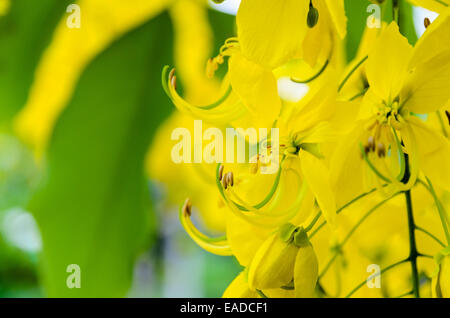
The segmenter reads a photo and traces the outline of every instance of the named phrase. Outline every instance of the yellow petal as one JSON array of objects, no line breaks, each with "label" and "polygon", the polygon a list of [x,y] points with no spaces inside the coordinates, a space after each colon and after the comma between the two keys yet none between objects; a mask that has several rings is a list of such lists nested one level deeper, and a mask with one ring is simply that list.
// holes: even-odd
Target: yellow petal
[{"label": "yellow petal", "polygon": [[288,0],[246,0],[241,3],[237,16],[238,36],[243,54],[249,59],[256,63],[272,69],[277,67],[283,64],[295,56],[300,52],[302,42],[307,30],[307,23],[308,1]]},{"label": "yellow petal", "polygon": [[347,18],[345,12],[344,4],[344,0],[325,0],[330,15],[338,34],[342,39],[346,36],[347,28]]},{"label": "yellow petal", "polygon": [[408,78],[404,88],[403,87],[401,100],[406,99],[405,106],[411,111],[417,113],[430,113],[439,109],[445,105],[450,98],[450,50],[448,50],[417,66],[415,70]]},{"label": "yellow petal", "polygon": [[408,0],[412,3],[417,6],[423,7],[427,9],[438,13],[443,12],[449,5],[450,7],[450,0]]},{"label": "yellow petal", "polygon": [[341,206],[366,190],[363,179],[364,161],[362,160],[359,146],[364,134],[364,122],[356,122],[356,125],[338,144],[332,158],[330,168],[331,174],[330,179],[338,201],[338,205]]},{"label": "yellow petal", "polygon": [[294,266],[298,248],[297,246],[291,243],[282,241],[279,236],[278,232],[267,239],[258,250],[250,264],[248,278],[249,285],[251,289],[268,289],[279,288],[286,285],[292,281],[294,272]]},{"label": "yellow petal", "polygon": [[442,296],[442,297],[446,298],[450,298],[450,256],[446,256],[441,262],[440,267],[441,265],[440,281],[440,285]]},{"label": "yellow petal", "polygon": [[403,83],[409,60],[413,50],[406,38],[402,36],[396,23],[391,23],[380,35],[376,43],[369,54],[366,66],[366,72],[370,86],[378,96],[382,98],[387,102],[392,101],[399,93]]},{"label": "yellow petal", "polygon": [[415,137],[419,154],[420,167],[424,174],[435,184],[447,190],[450,190],[450,167],[448,163],[450,162],[450,141],[427,126],[419,119],[415,117],[411,117],[408,121],[411,127]]},{"label": "yellow petal", "polygon": [[272,229],[261,228],[248,223],[230,212],[227,215],[227,226],[226,228],[227,238],[234,255],[242,266],[248,266],[258,249],[270,235]]},{"label": "yellow petal", "polygon": [[306,151],[301,150],[299,154],[303,174],[310,188],[314,194],[324,217],[330,224],[334,224],[336,216],[336,204],[329,177],[328,169],[323,162],[323,161]]},{"label": "yellow petal", "polygon": [[315,287],[318,279],[318,261],[312,245],[308,243],[308,245],[300,248],[297,254],[296,261],[295,260],[294,279],[295,293],[297,298],[310,298],[314,296]]},{"label": "yellow petal", "polygon": [[450,32],[447,31],[450,29],[450,8],[437,17],[435,21],[429,26],[421,37],[420,37],[415,46],[413,56],[411,60],[409,68],[413,68],[431,58],[434,56],[438,55],[444,51],[448,50],[450,43]]},{"label": "yellow petal", "polygon": [[272,71],[265,69],[249,60],[237,51],[235,51],[229,61],[229,72],[231,84],[233,89],[240,97],[244,104],[255,118],[255,123],[258,128],[265,127],[270,128],[279,114],[281,107],[281,101],[278,95],[277,87],[277,83]]},{"label": "yellow petal", "polygon": [[258,298],[258,295],[256,291],[252,290],[250,290],[248,284],[247,279],[247,275],[245,271],[243,271],[235,278],[227,288],[224,293],[222,297],[225,298]]}]

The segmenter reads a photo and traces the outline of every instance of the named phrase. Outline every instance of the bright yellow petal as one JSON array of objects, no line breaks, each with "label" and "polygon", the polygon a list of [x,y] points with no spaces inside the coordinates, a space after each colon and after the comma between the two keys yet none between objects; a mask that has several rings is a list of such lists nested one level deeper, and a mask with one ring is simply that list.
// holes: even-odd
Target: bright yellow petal
[{"label": "bright yellow petal", "polygon": [[335,28],[336,28],[338,35],[342,38],[346,37],[347,27],[347,18],[345,12],[344,4],[344,0],[325,0],[327,7]]},{"label": "bright yellow petal", "polygon": [[440,15],[436,19],[426,30],[416,43],[413,56],[411,60],[409,68],[413,68],[431,58],[442,53],[444,51],[448,50],[450,46],[450,8]]},{"label": "bright yellow petal", "polygon": [[295,56],[300,52],[302,42],[307,30],[307,23],[308,1],[288,0],[246,0],[241,3],[237,16],[238,36],[243,54],[249,59],[256,63],[272,69],[283,64]]},{"label": "bright yellow petal", "polygon": [[408,78],[402,93],[401,101],[406,99],[405,106],[411,111],[417,113],[430,113],[436,111],[445,105],[450,100],[450,50],[447,51],[417,66],[413,73]]},{"label": "bright yellow petal", "polygon": [[450,7],[450,0],[409,0],[411,3],[417,6],[423,7],[427,9],[438,13],[443,12],[449,5]]},{"label": "bright yellow petal", "polygon": [[330,178],[338,201],[338,206],[341,206],[360,194],[367,190],[364,184],[363,173],[365,164],[361,157],[359,145],[364,135],[364,126],[363,122],[357,122],[356,126],[339,142],[333,155],[330,168],[331,174]]},{"label": "bright yellow petal", "polygon": [[295,291],[296,297],[301,298],[310,298],[314,296],[315,287],[318,279],[318,261],[315,253],[313,248],[311,244],[300,248],[297,254],[296,261],[295,260],[294,279]]},{"label": "bright yellow petal", "polygon": [[284,242],[280,239],[280,235],[277,231],[263,243],[255,255],[249,267],[248,279],[249,285],[251,289],[268,289],[279,288],[286,285],[292,281],[294,272],[294,267],[296,256],[298,251],[298,247],[292,243]]},{"label": "bright yellow petal", "polygon": [[388,102],[393,100],[399,93],[403,83],[409,60],[413,50],[406,38],[401,35],[397,24],[391,23],[380,35],[376,43],[369,54],[366,66],[366,72],[370,86],[380,98],[382,98]]},{"label": "bright yellow petal", "polygon": [[447,190],[450,190],[450,141],[427,126],[420,119],[413,117],[407,120],[412,128],[416,140],[419,153],[420,167],[424,174],[435,184]]},{"label": "bright yellow petal", "polygon": [[228,240],[234,255],[242,266],[248,266],[258,249],[270,235],[273,230],[259,227],[248,223],[230,212],[227,214],[227,227],[226,231]]},{"label": "bright yellow petal", "polygon": [[299,154],[303,174],[310,188],[314,194],[324,217],[328,222],[332,224],[335,222],[336,214],[336,204],[329,177],[328,169],[323,162],[323,161],[306,151],[301,150]]},{"label": "bright yellow petal", "polygon": [[237,51],[235,51],[229,61],[229,72],[231,84],[234,91],[239,95],[243,102],[255,119],[255,123],[257,128],[266,127],[272,127],[273,123],[278,117],[281,107],[281,101],[278,95],[277,87],[277,83],[272,71],[265,69],[249,60]]},{"label": "bright yellow petal", "polygon": [[235,278],[227,288],[224,293],[222,297],[225,298],[258,298],[258,295],[256,291],[252,290],[250,290],[248,284],[247,279],[247,275],[245,271],[243,271]]}]

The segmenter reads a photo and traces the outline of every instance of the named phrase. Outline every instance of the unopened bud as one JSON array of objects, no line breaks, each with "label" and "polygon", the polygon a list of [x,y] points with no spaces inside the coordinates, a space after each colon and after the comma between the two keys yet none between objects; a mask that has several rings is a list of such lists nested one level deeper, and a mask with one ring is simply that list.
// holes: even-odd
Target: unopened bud
[{"label": "unopened bud", "polygon": [[307,17],[307,24],[309,28],[313,28],[318,23],[319,15],[319,11],[313,5],[311,0],[310,2],[309,9]]}]

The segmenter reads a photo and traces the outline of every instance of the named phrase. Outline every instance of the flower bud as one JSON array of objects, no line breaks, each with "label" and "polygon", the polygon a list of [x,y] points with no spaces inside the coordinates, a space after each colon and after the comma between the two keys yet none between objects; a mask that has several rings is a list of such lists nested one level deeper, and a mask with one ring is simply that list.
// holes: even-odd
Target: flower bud
[{"label": "flower bud", "polygon": [[312,4],[312,2],[310,2],[309,11],[308,10],[307,20],[307,24],[309,28],[313,28],[318,22],[319,16],[319,12]]},{"label": "flower bud", "polygon": [[266,289],[279,288],[286,285],[292,281],[294,274],[294,267],[297,254],[299,248],[294,241],[299,232],[305,230],[294,227],[292,224],[286,224],[279,231],[268,238],[261,246],[256,253],[249,267],[248,283],[251,289]]},{"label": "flower bud", "polygon": [[314,296],[315,288],[318,278],[318,261],[312,245],[307,241],[304,245],[300,246],[299,250],[296,257],[295,263],[294,274],[294,278],[295,294],[297,298],[309,298]]}]

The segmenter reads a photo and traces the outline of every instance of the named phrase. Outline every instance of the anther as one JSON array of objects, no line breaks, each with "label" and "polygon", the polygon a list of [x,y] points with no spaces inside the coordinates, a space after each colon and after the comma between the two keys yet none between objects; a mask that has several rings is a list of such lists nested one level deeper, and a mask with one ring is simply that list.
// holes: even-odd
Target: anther
[{"label": "anther", "polygon": [[174,75],[175,76],[171,77],[171,84],[172,86],[176,91],[177,87],[176,80],[176,76]]},{"label": "anther", "polygon": [[383,158],[386,156],[386,149],[383,143],[379,142],[377,145],[377,153],[378,157]]},{"label": "anther", "polygon": [[234,184],[234,176],[232,172],[231,171],[226,174],[227,182],[228,186],[233,186]]},{"label": "anther", "polygon": [[309,9],[307,17],[307,24],[309,28],[313,28],[317,23],[319,18],[319,13],[317,9],[313,6],[312,1],[313,0],[310,0]]},{"label": "anther", "polygon": [[375,140],[374,136],[371,136],[368,138],[367,145],[369,152],[371,151],[375,151]]},{"label": "anther", "polygon": [[424,24],[425,28],[428,28],[430,26],[431,22],[429,18],[427,16],[424,20]]},{"label": "anther", "polygon": [[184,216],[189,216],[189,217],[191,216],[191,212],[192,204],[189,198],[187,198],[183,206],[182,211]]},{"label": "anther", "polygon": [[219,169],[219,180],[222,180],[223,175],[224,167],[222,164]]},{"label": "anther", "polygon": [[172,79],[175,73],[175,68],[174,68],[170,71],[169,75],[169,79]]}]

